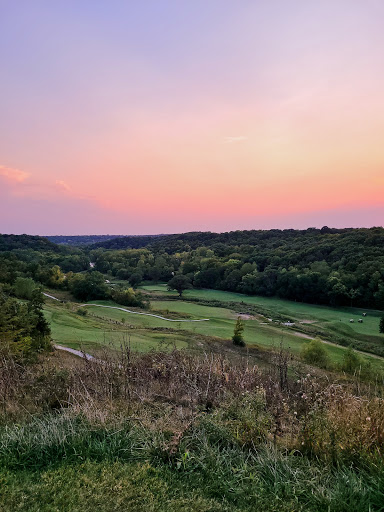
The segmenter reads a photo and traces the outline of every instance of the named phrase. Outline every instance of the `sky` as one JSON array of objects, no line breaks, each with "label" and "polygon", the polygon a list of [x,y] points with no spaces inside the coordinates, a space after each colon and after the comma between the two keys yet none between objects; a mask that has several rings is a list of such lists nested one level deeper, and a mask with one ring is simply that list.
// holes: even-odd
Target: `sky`
[{"label": "sky", "polygon": [[383,226],[384,219],[384,4],[383,0],[61,0],[0,0],[0,233],[57,234],[145,234],[246,229]]}]

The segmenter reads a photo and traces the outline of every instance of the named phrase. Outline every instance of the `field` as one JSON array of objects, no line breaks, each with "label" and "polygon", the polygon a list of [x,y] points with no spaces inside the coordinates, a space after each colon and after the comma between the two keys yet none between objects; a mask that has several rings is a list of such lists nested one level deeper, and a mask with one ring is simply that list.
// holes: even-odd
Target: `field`
[{"label": "field", "polygon": [[[239,312],[231,309],[235,302],[238,307],[251,305],[256,313],[244,316],[244,338],[249,348],[277,348],[281,345],[295,354],[299,355],[303,345],[309,342],[310,338],[323,337],[327,342],[326,349],[332,361],[337,364],[341,362],[345,351],[345,347],[335,345],[332,341],[338,342],[340,336],[363,344],[368,342],[382,344],[382,336],[376,334],[380,312],[368,311],[363,324],[358,324],[357,319],[362,316],[362,311],[348,308],[341,309],[291,302],[273,298],[251,297],[238,294],[212,290],[189,290],[185,292],[184,300],[177,300],[177,294],[166,290],[165,285],[143,286],[146,292],[151,294],[151,313],[175,320],[180,316],[180,321],[169,321],[149,316],[133,314],[112,308],[120,306],[110,301],[93,301],[83,308],[89,313],[84,317],[49,299],[45,307],[46,317],[50,323],[54,342],[73,348],[82,348],[92,353],[105,346],[118,347],[129,340],[134,351],[144,352],[167,348],[209,348],[208,343],[213,340],[227,346],[232,335],[235,321]],[[381,359],[366,355],[365,359],[370,361],[373,368],[383,368],[384,364]],[[281,324],[281,318],[295,322],[294,326],[285,326]],[[197,322],[188,320],[210,319],[209,321]],[[355,324],[349,323],[349,318],[356,318]],[[193,302],[196,298],[206,303]],[[218,307],[213,304],[220,304],[228,307]]]},{"label": "field", "polygon": [[[371,337],[377,341],[383,343],[383,336],[380,336],[378,328],[380,315],[384,314],[380,311],[370,310],[363,310],[360,308],[335,308],[295,302],[274,298],[255,296],[249,296],[241,294],[216,290],[195,290],[186,290],[183,294],[184,300],[193,299],[198,299],[210,301],[233,302],[248,304],[259,307],[263,310],[267,309],[271,315],[285,315],[288,320],[293,320],[302,321],[309,320],[321,326],[326,325],[328,329],[357,338],[361,335]],[[173,291],[168,291],[165,284],[159,284],[157,285],[146,285],[141,288],[146,291],[158,293],[171,297],[176,297],[177,293]],[[363,323],[358,323],[359,318],[363,319]],[[354,324],[349,322],[350,318],[354,320]],[[363,318],[363,313],[367,313],[367,316]]]},{"label": "field", "polygon": [[[146,352],[154,349],[165,348],[164,343],[178,348],[185,348],[187,344],[180,335],[173,333],[164,333],[149,330],[145,328],[141,329],[132,329],[128,326],[113,324],[100,318],[91,316],[84,317],[66,309],[62,304],[57,305],[48,299],[45,308],[45,316],[50,324],[54,342],[71,348],[80,349],[93,353],[102,347],[108,346],[117,348],[129,341],[133,350],[137,352]],[[101,311],[95,312],[107,320],[120,320],[127,314],[120,312],[120,314],[101,315]]]}]

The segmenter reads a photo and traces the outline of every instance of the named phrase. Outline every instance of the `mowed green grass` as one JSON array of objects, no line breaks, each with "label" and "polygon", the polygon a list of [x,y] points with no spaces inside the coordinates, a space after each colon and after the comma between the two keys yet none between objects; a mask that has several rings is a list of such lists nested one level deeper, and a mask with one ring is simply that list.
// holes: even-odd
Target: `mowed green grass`
[{"label": "mowed green grass", "polygon": [[[198,322],[172,322],[149,316],[131,314],[108,308],[88,308],[107,319],[118,320],[125,316],[126,324],[136,328],[146,328],[165,327],[179,329],[186,331],[228,340],[232,337],[237,315],[228,309],[201,305],[194,303],[170,301],[151,301],[151,305],[154,310],[163,311],[163,316],[167,317],[167,311],[178,313],[187,313],[191,315],[191,319],[208,319],[208,321]],[[265,325],[261,325],[258,320],[246,320],[244,323],[245,327],[244,336],[249,345],[259,345],[269,347],[274,346],[279,347],[281,340],[287,348],[289,347],[296,351],[300,350],[304,340],[288,332],[284,332],[280,329]],[[110,301],[95,301],[91,304],[108,305],[114,305]]]},{"label": "mowed green grass", "polygon": [[[124,343],[130,342],[132,350],[139,352],[146,352],[153,350],[164,349],[164,343],[169,344],[178,348],[184,348],[188,345],[181,335],[171,333],[153,332],[136,329],[130,329],[128,321],[126,326],[112,326],[96,318],[89,317],[82,317],[68,310],[62,305],[54,305],[46,304],[44,310],[45,316],[49,323],[51,328],[52,338],[55,343],[78,349],[80,348],[88,350],[92,353],[94,349],[106,346],[119,348]],[[120,320],[125,313],[119,312],[123,314],[116,316],[116,320]],[[94,313],[101,315],[101,309]],[[105,318],[113,318],[106,314]]]},{"label": "mowed green grass", "polygon": [[[122,307],[110,301],[92,301],[87,308],[89,315],[84,318],[68,310],[61,304],[46,305],[46,316],[51,325],[52,335],[55,342],[74,348],[87,348],[92,354],[92,348],[108,345],[118,347],[130,337],[132,349],[139,352],[162,349],[166,344],[180,348],[186,348],[191,337],[196,334],[228,340],[232,337],[237,314],[229,309],[202,305],[194,302],[167,300],[155,300],[151,302],[152,309],[166,317],[168,312],[189,314],[191,319],[210,319],[203,322],[171,322],[150,316],[139,315],[105,307],[92,307],[92,305]],[[302,346],[310,341],[297,334],[292,330],[272,322],[265,324],[261,317],[244,320],[244,338],[248,346],[258,346],[268,348],[277,348],[281,345],[296,355],[300,354]],[[193,293],[195,297],[201,293],[212,298],[227,296],[227,302],[234,301],[234,296],[244,298],[242,295],[204,290],[192,290],[189,296]],[[340,346],[327,345],[326,349],[333,362],[341,363],[346,349]],[[384,364],[381,360],[367,356],[374,368],[383,368]],[[178,332],[156,331],[155,328],[166,328],[184,331]],[[111,322],[121,322],[124,318],[124,326],[115,326]],[[156,291],[165,291],[164,287],[158,286]],[[249,300],[257,297],[244,297]],[[96,314],[100,319],[92,317]],[[310,309],[311,305],[304,305]]]},{"label": "mowed green grass", "polygon": [[[283,315],[290,319],[300,321],[307,320],[312,321],[319,325],[343,334],[344,335],[356,336],[363,335],[376,338],[378,342],[384,342],[384,336],[379,334],[379,320],[383,313],[375,310],[366,310],[359,308],[335,308],[295,302],[274,298],[255,296],[249,296],[237,293],[228,292],[217,290],[202,290],[194,289],[192,290],[186,290],[183,294],[184,299],[193,298],[205,300],[216,300],[224,302],[241,302],[269,310],[273,319],[273,314]],[[165,284],[159,284],[155,285],[146,285],[142,287],[145,290],[163,294],[169,296],[177,296],[176,291],[168,291]],[[363,319],[363,323],[358,323],[359,318]],[[354,320],[354,324],[349,322],[350,318]],[[361,316],[364,313],[368,313],[366,317]]]},{"label": "mowed green grass", "polygon": [[[136,328],[171,327],[189,332],[193,334],[200,334],[228,340],[232,337],[237,314],[229,309],[202,305],[196,303],[183,301],[151,301],[152,309],[163,312],[163,316],[167,317],[167,311],[177,313],[187,313],[191,315],[191,319],[209,319],[209,321],[199,322],[171,322],[148,316],[131,314],[108,308],[95,308],[89,307],[89,311],[96,310],[96,313],[106,319],[119,320],[125,315],[126,324]],[[279,348],[281,344],[286,349],[297,355],[301,352],[303,345],[310,341],[295,334],[290,330],[272,323],[265,324],[259,319],[244,320],[244,339],[248,345],[269,348]],[[326,344],[326,349],[333,362],[341,364],[346,348]],[[377,359],[367,356],[374,368],[384,368],[384,363]],[[93,301],[92,304],[107,305],[115,305],[110,301]],[[164,337],[168,337],[168,333],[163,333]]]},{"label": "mowed green grass", "polygon": [[[159,310],[189,313],[193,315],[197,318],[210,318],[210,322],[204,322],[191,325],[188,324],[183,327],[198,333],[229,339],[232,337],[237,314],[227,309],[214,307],[204,306],[194,303],[170,301],[152,301],[151,303],[153,308]],[[258,319],[249,319],[243,321],[244,327],[244,339],[248,345],[257,345],[268,348],[273,347],[278,348],[282,342],[283,347],[296,354],[300,353],[304,344],[306,344],[310,341],[300,336],[296,335],[290,330],[280,326],[275,325],[271,323],[266,325]],[[326,344],[326,349],[331,359],[336,363],[341,363],[346,348]],[[368,356],[374,367],[380,367],[384,369],[384,365],[381,361]]]}]

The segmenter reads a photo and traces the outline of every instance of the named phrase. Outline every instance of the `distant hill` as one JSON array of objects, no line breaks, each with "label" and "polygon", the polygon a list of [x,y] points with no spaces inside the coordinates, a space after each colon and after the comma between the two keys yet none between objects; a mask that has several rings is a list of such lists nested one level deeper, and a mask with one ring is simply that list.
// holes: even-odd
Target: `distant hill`
[{"label": "distant hill", "polygon": [[23,234],[23,235],[4,234],[0,234],[0,252],[6,251],[19,250],[32,250],[42,252],[59,252],[60,248],[56,244],[44,237]]},{"label": "distant hill", "polygon": [[124,235],[73,235],[68,236],[64,235],[57,235],[53,236],[47,236],[46,238],[52,242],[60,245],[79,246],[92,245],[98,243],[102,243],[110,240],[116,238],[124,238]]},{"label": "distant hill", "polygon": [[384,229],[380,227],[374,228],[348,228],[338,229],[325,226],[321,229],[311,228],[304,230],[284,229],[231,231],[222,233],[208,232],[192,232],[177,234],[115,237],[111,240],[101,241],[93,246],[109,249],[117,249],[138,248],[150,246],[152,250],[164,250],[170,254],[193,250],[199,247],[212,247],[217,255],[227,253],[229,247],[236,248],[247,246],[282,250],[287,249],[300,252],[304,245],[313,245],[313,249],[316,249],[317,244],[326,242],[330,246],[336,245],[341,246],[345,243],[352,242],[356,244],[376,245],[383,247],[384,237]]},{"label": "distant hill", "polygon": [[[59,235],[45,237],[52,242],[59,245],[64,245],[77,247],[84,246],[88,246],[101,247],[109,249],[132,248],[139,248],[144,247],[153,241],[153,239],[162,235],[76,235],[72,236]],[[114,240],[118,240],[115,244]]]},{"label": "distant hill", "polygon": [[165,238],[172,235],[132,235],[128,236],[120,237],[115,237],[104,240],[98,241],[92,245],[92,248],[119,249],[136,249],[145,247],[151,244],[156,240]]}]

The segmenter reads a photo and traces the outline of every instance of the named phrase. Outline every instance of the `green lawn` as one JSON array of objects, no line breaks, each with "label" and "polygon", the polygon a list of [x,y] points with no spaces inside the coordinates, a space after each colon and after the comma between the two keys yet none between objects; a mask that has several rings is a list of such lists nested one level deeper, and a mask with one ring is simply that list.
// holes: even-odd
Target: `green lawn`
[{"label": "green lawn", "polygon": [[[151,316],[139,315],[104,307],[87,307],[88,317],[82,317],[67,309],[64,305],[47,303],[45,307],[46,318],[50,323],[54,342],[74,348],[92,349],[107,345],[118,347],[130,337],[132,350],[143,352],[162,348],[165,344],[186,349],[194,334],[215,337],[218,341],[231,339],[237,314],[226,307],[215,307],[187,301],[188,297],[227,302],[247,303],[255,305],[260,304],[264,312],[267,305],[273,319],[273,313],[284,314],[295,321],[306,320],[313,321],[318,328],[331,330],[340,324],[345,330],[345,336],[364,336],[359,330],[363,329],[371,333],[380,313],[370,311],[363,324],[349,324],[349,319],[353,313],[349,310],[294,303],[277,299],[262,298],[211,290],[190,290],[185,293],[185,301],[165,300],[151,300],[151,308],[165,317],[169,315],[174,318],[177,313],[190,315],[190,319],[210,319],[203,322],[172,322]],[[310,341],[292,328],[285,327],[276,322],[270,322],[263,317],[257,316],[244,320],[244,338],[248,346],[273,347],[278,348],[281,344],[295,354],[299,354],[303,346]],[[338,363],[342,361],[345,348],[327,344],[326,349],[333,362]],[[145,286],[144,290],[161,293],[165,298],[175,296],[175,292],[167,292],[165,285]],[[381,360],[367,356],[375,369],[384,365]],[[89,304],[96,304],[100,306],[119,306],[110,301],[94,301]]]},{"label": "green lawn", "polygon": [[[180,329],[191,332],[224,339],[231,339],[237,315],[228,309],[201,305],[194,303],[170,301],[151,301],[152,309],[164,311],[163,315],[167,317],[167,310],[172,312],[189,313],[192,319],[209,319],[209,321],[199,322],[171,322],[148,316],[136,315],[108,308],[89,308],[89,310],[108,319],[119,320],[125,316],[126,324],[138,328],[145,328],[164,327]],[[279,346],[281,339],[285,345],[295,351],[299,351],[304,340],[288,331],[283,331],[277,327],[269,325],[261,325],[259,320],[246,320],[244,335],[248,344],[253,345],[271,346],[272,345]],[[99,301],[94,301],[93,304],[113,305],[113,302]]]},{"label": "green lawn", "polygon": [[[215,300],[223,302],[235,302],[249,304],[257,307],[258,305],[263,310],[268,309],[273,319],[273,314],[280,315],[284,315],[289,319],[300,321],[307,320],[312,321],[317,325],[331,329],[346,336],[356,336],[362,335],[370,338],[378,343],[384,343],[384,336],[379,334],[379,320],[383,313],[375,310],[364,310],[360,308],[335,308],[295,302],[274,298],[255,296],[249,296],[241,294],[216,290],[202,290],[194,289],[192,290],[186,290],[183,294],[184,299],[193,298],[208,300]],[[168,291],[165,284],[158,284],[156,285],[146,285],[142,287],[146,291],[159,293],[166,296],[176,297],[177,293],[173,291]],[[358,323],[359,318],[363,318],[363,323]],[[364,312],[367,313],[366,317],[361,316]],[[348,321],[353,318],[354,324]]]},{"label": "green lawn", "polygon": [[[233,334],[234,325],[237,315],[229,310],[224,308],[204,306],[194,303],[170,301],[151,301],[152,307],[159,310],[166,310],[178,312],[186,312],[191,314],[197,318],[210,318],[209,322],[200,323],[191,325],[187,324],[182,327],[198,333],[230,339]],[[296,354],[300,353],[303,345],[309,341],[293,333],[290,329],[286,329],[271,323],[264,325],[263,319],[250,319],[244,321],[244,339],[248,345],[258,345],[266,347],[279,347],[281,341],[284,347]],[[334,362],[341,362],[346,348],[327,345],[326,349]],[[372,363],[375,365],[379,363]]]},{"label": "green lawn", "polygon": [[[135,329],[131,329],[129,323],[125,326],[114,326],[100,320],[91,316],[86,317],[82,317],[66,309],[61,305],[50,305],[46,304],[44,311],[47,320],[49,321],[52,333],[52,337],[55,343],[60,344],[73,348],[83,348],[91,351],[99,347],[109,345],[117,348],[130,339],[131,346],[134,351],[141,352],[145,352],[162,347],[164,343],[168,343],[179,348],[185,348],[187,343],[182,336],[177,334]],[[105,315],[106,319],[110,318],[120,320],[127,313],[119,312],[121,315]],[[94,312],[102,317],[101,308]],[[106,310],[108,311],[115,312],[115,310]]]}]

